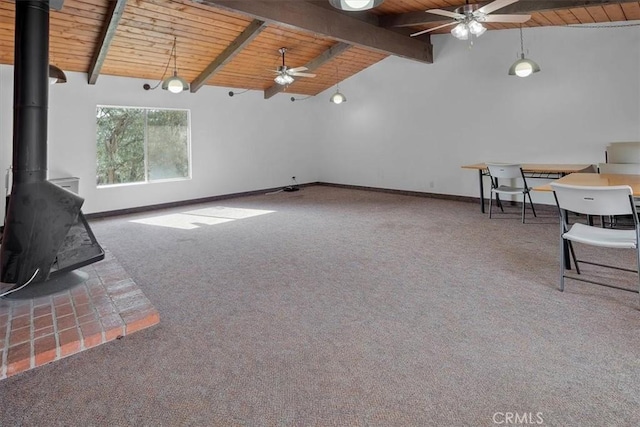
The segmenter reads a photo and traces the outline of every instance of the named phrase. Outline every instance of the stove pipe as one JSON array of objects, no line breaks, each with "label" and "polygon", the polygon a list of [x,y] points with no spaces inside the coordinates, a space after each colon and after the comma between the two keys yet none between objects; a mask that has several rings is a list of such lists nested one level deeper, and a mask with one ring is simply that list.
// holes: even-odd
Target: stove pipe
[{"label": "stove pipe", "polygon": [[13,182],[17,184],[46,180],[47,168],[48,82],[49,50],[49,1],[16,1],[14,69],[14,110],[13,133]]},{"label": "stove pipe", "polygon": [[[49,45],[49,0],[21,0],[16,2],[15,30],[14,81],[13,162],[13,177],[0,250],[0,281],[20,285],[28,281],[41,282],[49,278],[51,273],[94,262],[104,257],[104,253],[97,243],[80,210],[84,199],[47,181],[47,136]],[[69,240],[81,247],[89,240],[90,251],[87,255],[77,255],[84,249],[73,248],[73,257],[61,256],[61,249],[70,247]],[[73,236],[67,236],[72,228],[84,230]]]}]

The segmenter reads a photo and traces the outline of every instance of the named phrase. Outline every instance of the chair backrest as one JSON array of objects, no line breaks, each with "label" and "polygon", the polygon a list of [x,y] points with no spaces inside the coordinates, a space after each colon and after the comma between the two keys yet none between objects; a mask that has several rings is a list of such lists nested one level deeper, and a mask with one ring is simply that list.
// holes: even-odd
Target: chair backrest
[{"label": "chair backrest", "polygon": [[579,186],[563,184],[552,182],[551,185],[559,208],[568,211],[588,215],[604,216],[615,215],[635,215],[635,208],[632,196],[632,190],[630,186],[623,185],[619,186]]},{"label": "chair backrest", "polygon": [[606,148],[606,156],[607,162],[614,163],[640,163],[640,142],[619,142],[615,143],[610,143]]},{"label": "chair backrest", "polygon": [[490,163],[486,163],[488,169],[491,177],[496,178],[523,178],[522,170],[520,164],[512,164]]},{"label": "chair backrest", "polygon": [[612,174],[633,174],[640,175],[640,163],[600,163],[598,166],[599,173]]}]

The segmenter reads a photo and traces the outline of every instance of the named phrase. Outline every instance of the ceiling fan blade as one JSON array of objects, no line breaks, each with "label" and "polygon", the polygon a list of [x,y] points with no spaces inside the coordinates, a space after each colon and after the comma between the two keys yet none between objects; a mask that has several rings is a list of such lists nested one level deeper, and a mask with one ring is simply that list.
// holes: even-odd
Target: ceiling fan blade
[{"label": "ceiling fan blade", "polygon": [[463,19],[466,17],[462,14],[461,14],[441,9],[430,9],[425,12],[430,13],[434,14],[448,17],[454,19]]},{"label": "ceiling fan blade", "polygon": [[416,36],[429,32],[445,27],[453,25],[459,23],[456,21],[455,21],[424,30],[411,34],[409,35],[412,37]]},{"label": "ceiling fan blade", "polygon": [[479,12],[484,14],[488,14],[494,11],[507,6],[518,1],[519,0],[496,0],[476,10],[476,12]]},{"label": "ceiling fan blade", "polygon": [[506,23],[523,23],[527,21],[531,18],[531,15],[521,15],[493,14],[485,17],[483,22]]},{"label": "ceiling fan blade", "polygon": [[297,72],[289,72],[288,74],[292,76],[309,77],[316,77],[316,74],[311,73]]},{"label": "ceiling fan blade", "polygon": [[298,67],[290,68],[288,70],[292,72],[305,71],[309,68],[302,66]]}]

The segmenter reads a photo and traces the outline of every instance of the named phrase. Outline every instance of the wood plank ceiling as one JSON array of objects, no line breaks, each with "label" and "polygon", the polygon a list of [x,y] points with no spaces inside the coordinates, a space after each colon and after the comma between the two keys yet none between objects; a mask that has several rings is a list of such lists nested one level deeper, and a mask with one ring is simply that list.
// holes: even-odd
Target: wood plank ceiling
[{"label": "wood plank ceiling", "polygon": [[[173,62],[169,63],[175,36],[177,43],[177,73],[190,83],[192,93],[204,85],[260,90],[268,98],[283,90],[290,94],[316,95],[390,55],[395,55],[426,63],[433,62],[429,35],[412,38],[409,34],[448,22],[448,18],[426,13],[426,9],[439,8],[453,10],[466,0],[386,0],[381,6],[368,12],[351,13],[334,10],[326,0],[305,1],[271,0],[254,1],[219,0],[64,0],[62,10],[52,10],[50,16],[50,62],[65,70],[87,73],[87,84],[99,84],[99,75],[127,76],[148,79],[152,86],[173,72]],[[579,1],[563,0],[522,0],[500,9],[498,13],[529,13],[533,17],[523,25],[528,27],[602,23],[640,20],[640,1],[612,0]],[[0,64],[13,64],[15,0],[0,0]],[[300,77],[286,88],[275,84],[273,71],[281,62],[280,47],[287,47],[286,62],[289,67],[308,66],[316,78]],[[518,24],[486,24],[489,30],[516,28]],[[434,32],[447,33],[450,26]]]}]

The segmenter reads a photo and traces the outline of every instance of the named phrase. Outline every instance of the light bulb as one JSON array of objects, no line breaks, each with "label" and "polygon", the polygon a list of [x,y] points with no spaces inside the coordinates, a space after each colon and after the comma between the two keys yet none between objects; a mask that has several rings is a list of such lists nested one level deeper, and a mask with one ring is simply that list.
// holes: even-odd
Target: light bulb
[{"label": "light bulb", "polygon": [[174,93],[178,93],[182,92],[183,88],[183,84],[182,83],[179,79],[175,78],[172,78],[168,83],[167,88],[170,92]]},{"label": "light bulb", "polygon": [[467,40],[468,38],[469,33],[469,29],[466,24],[462,23],[460,23],[454,27],[451,31],[451,34],[458,39],[463,40]]},{"label": "light bulb", "polygon": [[515,74],[520,77],[526,77],[532,74],[533,72],[533,67],[530,63],[526,61],[522,61],[515,66]]},{"label": "light bulb", "polygon": [[335,93],[334,93],[330,99],[330,103],[331,102],[335,104],[340,104],[344,102],[346,102],[346,97],[338,91]]},{"label": "light bulb", "polygon": [[371,0],[343,0],[346,5],[352,9],[359,10],[366,9],[371,7]]},{"label": "light bulb", "polygon": [[486,28],[479,22],[474,20],[469,23],[468,27],[470,32],[477,37],[481,36],[486,30]]}]

